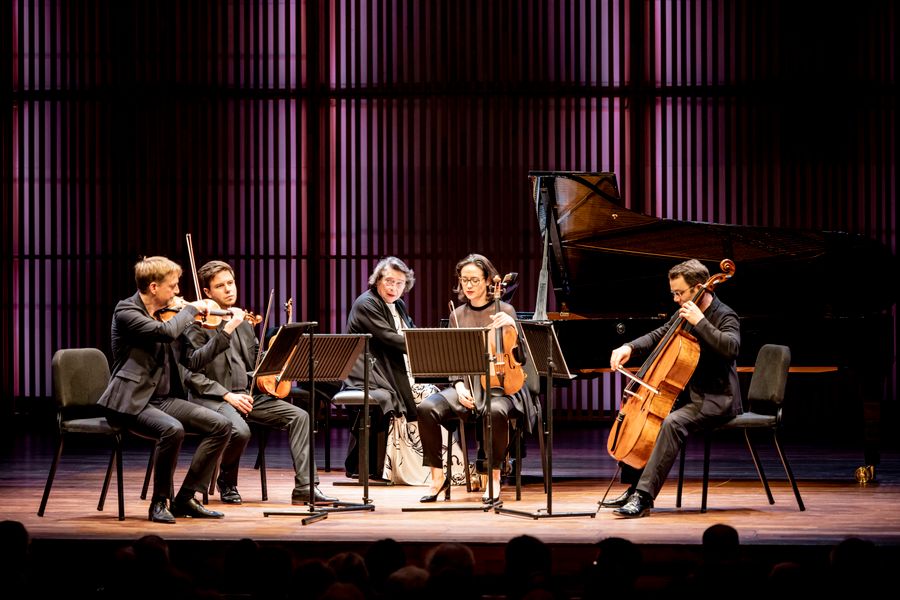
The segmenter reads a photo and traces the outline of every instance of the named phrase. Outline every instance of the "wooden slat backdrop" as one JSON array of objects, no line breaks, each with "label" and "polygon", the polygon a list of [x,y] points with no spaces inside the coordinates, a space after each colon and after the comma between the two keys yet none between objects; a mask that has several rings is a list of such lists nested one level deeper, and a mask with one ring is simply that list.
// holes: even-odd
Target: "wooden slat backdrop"
[{"label": "wooden slat backdrop", "polygon": [[[318,320],[322,331],[342,331],[348,310],[378,258],[394,253],[417,271],[417,285],[407,299],[418,325],[435,325],[447,311],[454,262],[470,251],[484,252],[504,271],[519,271],[523,280],[514,302],[519,310],[533,310],[541,248],[526,176],[530,169],[614,171],[626,206],[659,217],[744,225],[848,230],[876,238],[896,250],[897,76],[896,6],[887,0],[829,7],[820,2],[588,0],[577,1],[234,0],[230,2],[13,0],[0,9],[3,266],[2,331],[3,413],[26,412],[50,395],[49,359],[58,347],[109,346],[109,320],[114,303],[134,290],[130,267],[140,255],[165,254],[187,266],[184,233],[192,233],[198,261],[221,258],[236,264],[243,305],[260,313],[272,287],[280,303],[293,295],[298,319]],[[557,398],[562,418],[602,418],[615,404],[621,385],[607,377],[577,384]],[[839,274],[822,289],[836,290],[852,285],[852,274]],[[185,276],[181,291],[193,298],[192,280]]]}]

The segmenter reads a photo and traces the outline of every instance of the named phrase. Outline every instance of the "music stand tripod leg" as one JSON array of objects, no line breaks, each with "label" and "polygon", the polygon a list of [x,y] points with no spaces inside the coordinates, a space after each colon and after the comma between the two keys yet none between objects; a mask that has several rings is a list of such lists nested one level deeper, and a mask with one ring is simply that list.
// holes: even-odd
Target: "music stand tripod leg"
[{"label": "music stand tripod leg", "polygon": [[547,454],[546,463],[547,470],[546,477],[547,505],[545,509],[539,509],[534,512],[530,512],[499,507],[495,509],[495,513],[513,516],[527,517],[536,520],[543,518],[587,516],[591,518],[596,518],[596,511],[553,513],[552,504],[553,487],[552,466],[553,431],[553,373],[554,369],[553,350],[556,343],[551,324],[547,324],[544,328],[546,332],[547,353],[546,358],[546,378],[547,432],[546,450]]},{"label": "music stand tripod leg", "polygon": [[[307,370],[312,396],[315,392],[316,366],[314,351],[315,339],[320,339],[325,347],[325,358],[321,361],[327,371],[320,376],[320,380],[327,381],[340,380],[346,376],[364,347],[366,358],[364,396],[364,408],[368,410],[368,385],[369,381],[368,360],[368,342],[371,336],[367,334],[335,334],[314,336],[312,330],[316,323],[312,323],[307,337],[309,346]],[[341,502],[330,502],[331,506],[324,506],[315,502],[316,481],[315,448],[315,432],[311,416],[309,422],[309,484],[308,513],[299,513],[292,511],[265,511],[264,516],[278,515],[295,516],[305,516],[300,522],[305,525],[325,519],[331,512],[344,512],[361,510],[374,511],[374,505],[369,503],[367,479],[364,479],[364,504],[357,504]],[[296,377],[302,372],[300,366],[292,362],[288,372]],[[363,436],[366,432],[367,422],[364,422]],[[368,475],[368,468],[365,464],[364,474]],[[303,341],[302,337],[297,341],[298,345]],[[336,365],[342,367],[336,371]],[[329,373],[329,368],[335,371]]]},{"label": "music stand tripod leg", "polygon": [[[486,330],[467,330],[458,328],[437,330],[421,329],[412,329],[407,331],[407,349],[414,376],[418,371],[416,367],[422,357],[443,348],[448,354],[435,354],[429,358],[440,358],[439,362],[449,370],[441,371],[440,376],[463,375],[475,375],[480,372],[490,381],[490,354],[488,350],[488,341]],[[477,504],[452,504],[445,501],[444,505],[403,507],[400,512],[462,511],[473,510],[488,512],[495,504],[481,502]],[[449,363],[459,358],[460,355],[471,356],[472,363],[466,357],[466,368],[457,371]],[[450,472],[449,466],[452,450],[452,434],[448,442],[448,477]],[[437,372],[432,370],[426,373],[430,376],[438,376]],[[489,444],[488,449],[488,462],[491,458]],[[467,461],[464,467],[468,472]],[[488,420],[489,416],[489,398],[488,400]],[[475,357],[476,347],[478,355]],[[413,342],[416,337],[419,341]],[[460,435],[461,442],[464,437]]]},{"label": "music stand tripod leg", "polygon": [[366,334],[364,349],[364,373],[362,421],[361,428],[360,443],[358,448],[360,469],[360,477],[362,481],[363,489],[362,503],[345,502],[341,501],[335,502],[329,507],[323,507],[319,509],[329,513],[338,512],[365,511],[374,511],[375,507],[368,495],[369,487],[369,454],[368,450],[370,431],[370,396],[369,398],[371,359],[369,349],[369,341],[370,335]]}]

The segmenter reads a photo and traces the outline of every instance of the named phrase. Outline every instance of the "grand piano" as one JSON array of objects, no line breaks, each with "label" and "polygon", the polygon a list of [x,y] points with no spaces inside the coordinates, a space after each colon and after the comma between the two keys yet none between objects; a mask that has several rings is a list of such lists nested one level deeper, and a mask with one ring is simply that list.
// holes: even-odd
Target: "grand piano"
[{"label": "grand piano", "polygon": [[[894,323],[889,309],[897,300],[892,286],[896,278],[896,258],[881,244],[863,236],[839,232],[823,232],[739,226],[661,219],[628,210],[621,201],[614,173],[557,172],[530,171],[534,203],[544,242],[544,257],[534,318],[552,319],[570,370],[578,377],[593,377],[608,370],[610,350],[664,323],[675,309],[665,276],[670,266],[690,258],[700,259],[714,275],[722,258],[731,258],[737,265],[735,275],[716,291],[741,317],[742,341],[738,366],[746,370],[753,366],[758,349],[765,343],[785,344],[792,349],[792,370],[837,373],[842,393],[854,396],[862,411],[863,456],[866,465],[877,465],[880,458],[880,413],[892,360]],[[558,311],[546,312],[551,283]]]}]

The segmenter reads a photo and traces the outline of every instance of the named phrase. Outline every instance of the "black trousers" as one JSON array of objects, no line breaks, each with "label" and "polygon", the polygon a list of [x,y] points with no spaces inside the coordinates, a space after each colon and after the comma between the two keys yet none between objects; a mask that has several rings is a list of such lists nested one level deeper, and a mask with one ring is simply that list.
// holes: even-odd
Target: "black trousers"
[{"label": "black trousers", "polygon": [[[430,396],[423,401],[418,407],[419,434],[422,440],[423,452],[423,465],[437,468],[442,466],[442,425],[452,430],[457,420],[470,418],[470,412],[459,414],[453,407],[444,394],[457,392],[451,388]],[[511,399],[506,396],[491,397],[491,447],[493,468],[499,468],[503,461],[509,444],[509,427],[510,419],[520,417],[520,413],[514,406]]]}]

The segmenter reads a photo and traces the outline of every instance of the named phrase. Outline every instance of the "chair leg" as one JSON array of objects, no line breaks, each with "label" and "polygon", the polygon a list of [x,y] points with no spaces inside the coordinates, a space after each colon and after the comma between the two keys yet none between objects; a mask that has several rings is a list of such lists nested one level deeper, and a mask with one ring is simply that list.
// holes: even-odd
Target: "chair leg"
[{"label": "chair leg", "polygon": [[522,442],[521,427],[515,427],[513,436],[515,447],[515,473],[514,473],[516,489],[516,501],[521,501],[521,490],[522,486],[521,481],[521,444]]},{"label": "chair leg", "polygon": [[701,513],[705,513],[707,510],[708,486],[709,482],[709,469],[711,449],[711,436],[707,433],[704,437],[704,455],[703,478],[702,488]]},{"label": "chair leg", "polygon": [[158,449],[155,443],[149,457],[144,480],[140,497],[141,500],[146,500],[151,477],[155,464]]},{"label": "chair leg", "polygon": [[539,418],[538,423],[539,428],[538,435],[539,452],[541,457],[542,472],[543,480],[544,493],[547,494],[549,490],[548,474],[549,470],[548,465],[548,458],[546,450],[546,430],[543,426],[543,420]]},{"label": "chair leg", "polygon": [[209,485],[207,491],[208,495],[213,495],[216,493],[217,485],[217,479],[220,466],[221,464],[217,463],[213,470]]},{"label": "chair leg", "polygon": [[684,472],[686,456],[687,443],[686,442],[682,444],[680,454],[677,489],[676,494],[676,500],[675,504],[676,508],[681,508],[682,504],[682,497],[684,478]]},{"label": "chair leg", "polygon": [[465,433],[465,426],[461,418],[459,421],[458,433],[458,437],[462,451],[464,471],[465,471],[466,487],[467,493],[472,493],[471,476],[469,466],[467,446],[467,439]]},{"label": "chair leg", "polygon": [[260,429],[258,433],[258,451],[255,466],[260,472],[261,496],[263,501],[268,501],[267,484],[267,476],[265,454],[270,431],[267,429]]},{"label": "chair leg", "polygon": [[125,521],[124,491],[123,462],[123,442],[124,438],[121,433],[116,436],[116,465],[118,504],[118,520]]},{"label": "chair leg", "polygon": [[750,439],[749,430],[744,429],[744,437],[750,451],[752,459],[757,470],[758,475],[763,485],[769,504],[774,504],[774,499],[770,489],[761,461],[757,452]]},{"label": "chair leg", "polygon": [[39,509],[37,515],[42,517],[44,514],[57,468],[62,454],[64,442],[64,436],[61,431],[55,456],[54,457],[45,487]]},{"label": "chair leg", "polygon": [[330,399],[323,399],[323,408],[324,416],[323,420],[325,432],[324,439],[325,472],[331,472],[331,430],[330,426],[331,406]]},{"label": "chair leg", "polygon": [[446,459],[446,473],[445,477],[451,481],[451,485],[445,490],[444,497],[445,501],[449,501],[451,497],[452,479],[452,452],[453,432],[448,429],[447,432]]},{"label": "chair leg", "polygon": [[117,447],[114,445],[111,451],[108,466],[105,475],[97,510],[102,512],[104,508],[105,502],[107,496],[113,468],[116,461],[116,455]]},{"label": "chair leg", "polygon": [[796,481],[779,441],[777,432],[776,430],[773,434],[774,443],[792,488],[800,511],[805,511],[805,507],[802,500]]}]

